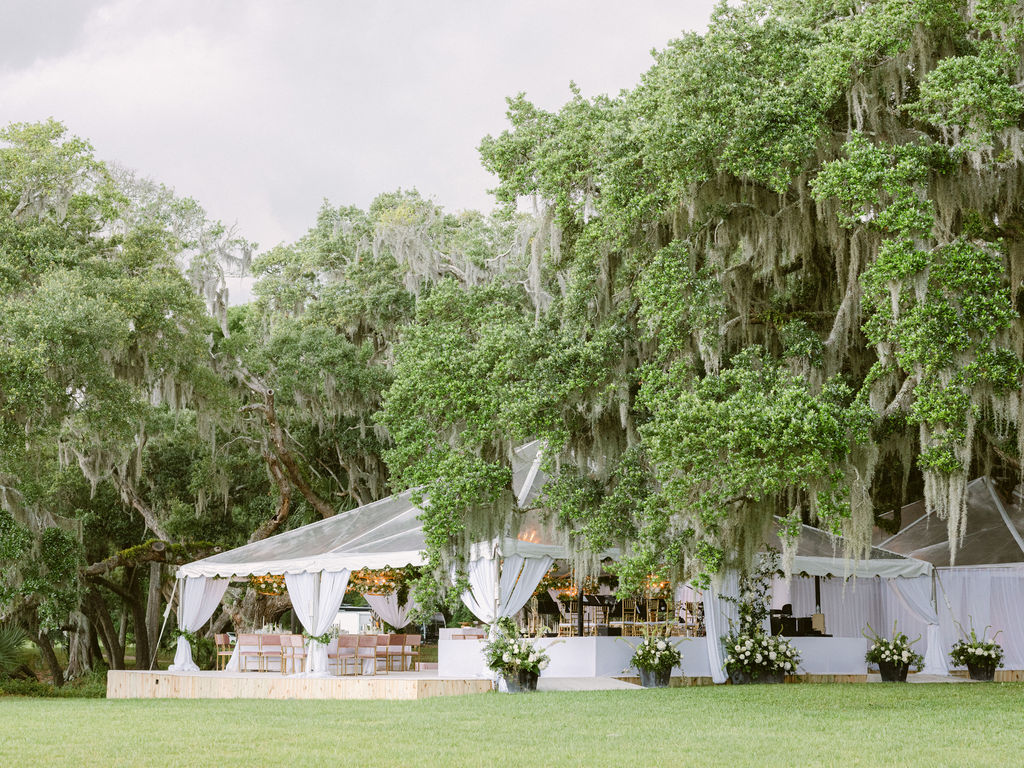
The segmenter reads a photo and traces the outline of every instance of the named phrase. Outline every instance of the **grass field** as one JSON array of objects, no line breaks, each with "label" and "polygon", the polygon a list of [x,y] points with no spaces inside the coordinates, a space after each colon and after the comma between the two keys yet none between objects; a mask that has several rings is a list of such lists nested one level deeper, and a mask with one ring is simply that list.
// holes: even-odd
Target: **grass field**
[{"label": "grass field", "polygon": [[417,702],[104,700],[0,698],[0,766],[204,766],[210,768],[249,766],[612,766],[1016,766],[1024,764],[1024,684],[899,685],[874,684],[719,687],[575,693],[495,694],[434,699]]}]

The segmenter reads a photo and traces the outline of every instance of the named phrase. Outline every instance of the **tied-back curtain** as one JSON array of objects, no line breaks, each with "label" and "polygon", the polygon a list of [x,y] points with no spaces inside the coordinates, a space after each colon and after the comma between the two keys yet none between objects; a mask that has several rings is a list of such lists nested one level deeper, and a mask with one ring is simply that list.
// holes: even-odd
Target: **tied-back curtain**
[{"label": "tied-back curtain", "polygon": [[[179,629],[195,633],[210,619],[220,602],[229,584],[228,579],[219,579],[203,577],[186,577],[180,587],[178,614]],[[178,636],[174,660],[168,670],[194,672],[200,670],[193,660],[190,643],[184,636]]]},{"label": "tied-back curtain", "polygon": [[383,621],[397,629],[405,627],[409,622],[409,616],[419,605],[410,594],[404,604],[399,604],[397,592],[392,592],[385,595],[365,594],[364,597],[371,608]]},{"label": "tied-back curtain", "polygon": [[[318,636],[326,633],[335,618],[342,603],[349,578],[349,570],[343,569],[338,571],[329,571],[309,573],[285,574],[286,586],[295,614],[308,634]],[[311,639],[307,646],[309,663],[306,675],[316,677],[327,677],[329,673],[327,646]]]},{"label": "tied-back curtain", "polygon": [[728,570],[712,583],[710,587],[704,591],[703,596],[706,639],[710,669],[713,682],[717,684],[725,683],[728,678],[724,668],[724,659],[722,637],[730,632],[730,622],[735,622],[738,618],[738,610],[736,604],[722,597],[737,598],[739,590],[739,582],[738,571]]},{"label": "tied-back curtain", "polygon": [[[500,561],[500,577],[495,559],[481,558],[470,562],[468,570],[470,589],[462,593],[462,600],[478,619],[491,625],[497,618],[513,616],[522,609],[553,562],[551,556],[527,557],[520,555],[511,555]],[[500,583],[500,605],[495,613],[495,601]]]},{"label": "tied-back curtain", "polygon": [[[926,631],[924,653],[924,665],[921,671],[928,674],[948,676],[949,670],[946,657],[946,649],[942,641],[938,615],[932,599],[932,579],[929,575],[912,578],[899,577],[885,580],[891,594],[898,600],[898,604],[893,606],[890,612],[898,630],[908,631],[903,626],[911,623],[906,619],[911,618],[926,625]],[[903,623],[899,620],[903,614]]]}]

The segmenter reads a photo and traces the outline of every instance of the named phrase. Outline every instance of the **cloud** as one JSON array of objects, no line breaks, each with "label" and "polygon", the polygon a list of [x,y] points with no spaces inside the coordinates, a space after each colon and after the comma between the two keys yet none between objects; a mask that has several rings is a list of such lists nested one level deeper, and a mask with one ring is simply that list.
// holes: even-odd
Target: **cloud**
[{"label": "cloud", "polygon": [[23,40],[43,40],[47,24],[54,29],[47,45],[23,46],[0,58],[0,122],[60,118],[74,133],[91,139],[101,157],[120,162],[196,198],[216,217],[233,223],[264,248],[299,237],[311,223],[321,200],[366,206],[377,193],[415,186],[449,208],[489,208],[492,180],[480,166],[476,150],[482,136],[504,128],[505,97],[523,90],[542,107],[554,108],[566,100],[571,79],[589,95],[631,87],[650,64],[649,52],[686,29],[704,28],[713,3],[583,1],[494,3],[466,2],[278,2],[255,0],[242,4],[187,0],[121,0],[83,5],[55,20],[41,15],[34,3],[18,2],[4,11],[7,29],[21,26]]}]

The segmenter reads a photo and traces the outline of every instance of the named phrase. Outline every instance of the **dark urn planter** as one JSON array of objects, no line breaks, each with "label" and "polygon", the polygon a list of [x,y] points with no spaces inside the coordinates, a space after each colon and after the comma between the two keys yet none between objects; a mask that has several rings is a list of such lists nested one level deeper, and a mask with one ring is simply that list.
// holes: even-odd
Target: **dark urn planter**
[{"label": "dark urn planter", "polygon": [[513,693],[536,691],[539,676],[537,673],[521,670],[516,673],[502,673],[502,677],[505,681],[508,692]]},{"label": "dark urn planter", "polygon": [[889,662],[879,661],[878,663],[880,675],[883,682],[906,682],[907,676],[909,669],[909,665],[905,664],[896,665]]},{"label": "dark urn planter", "polygon": [[968,668],[970,679],[978,681],[993,681],[996,665],[979,665],[968,662],[967,666]]},{"label": "dark urn planter", "polygon": [[649,670],[641,668],[639,670],[642,687],[649,688],[662,688],[669,687],[671,672],[671,668],[660,670]]},{"label": "dark urn planter", "polygon": [[785,682],[785,672],[780,670],[773,672],[762,672],[755,676],[742,670],[729,671],[729,676],[732,683],[737,685],[742,684],[780,684]]}]

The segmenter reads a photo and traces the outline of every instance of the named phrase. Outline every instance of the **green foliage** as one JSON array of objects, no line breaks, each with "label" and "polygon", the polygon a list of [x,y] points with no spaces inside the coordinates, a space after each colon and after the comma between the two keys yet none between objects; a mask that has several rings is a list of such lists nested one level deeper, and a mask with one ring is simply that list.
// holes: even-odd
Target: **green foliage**
[{"label": "green foliage", "polygon": [[[708,549],[695,554],[710,571],[720,562],[719,550],[746,507],[788,513],[784,500],[802,493],[828,527],[836,528],[848,511],[842,466],[853,443],[866,441],[872,416],[852,401],[850,389],[837,380],[815,395],[805,382],[753,347],[736,356],[728,369],[696,380],[677,364],[666,373],[651,368],[645,377],[641,397],[652,418],[640,429],[660,486],[659,500],[674,522],[675,536],[692,535]],[[744,534],[757,536],[758,524]]]},{"label": "green foliage", "polygon": [[28,636],[20,627],[10,624],[0,624],[0,680],[10,675],[27,662],[27,655],[25,646],[28,641]]}]

